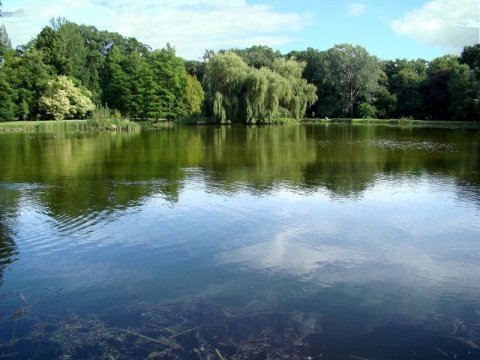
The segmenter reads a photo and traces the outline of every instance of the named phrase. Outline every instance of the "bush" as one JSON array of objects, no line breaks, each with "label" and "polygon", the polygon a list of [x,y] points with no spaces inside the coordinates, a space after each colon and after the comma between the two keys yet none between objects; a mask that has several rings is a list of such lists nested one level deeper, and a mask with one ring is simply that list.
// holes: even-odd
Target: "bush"
[{"label": "bush", "polygon": [[119,111],[117,110],[112,111],[108,107],[100,105],[92,112],[92,116],[87,122],[87,126],[99,130],[136,130],[140,129],[140,125],[134,122],[127,120],[123,120]]},{"label": "bush", "polygon": [[358,111],[360,116],[364,119],[370,119],[375,117],[377,111],[375,107],[375,106],[372,105],[367,103],[360,103],[358,107]]}]

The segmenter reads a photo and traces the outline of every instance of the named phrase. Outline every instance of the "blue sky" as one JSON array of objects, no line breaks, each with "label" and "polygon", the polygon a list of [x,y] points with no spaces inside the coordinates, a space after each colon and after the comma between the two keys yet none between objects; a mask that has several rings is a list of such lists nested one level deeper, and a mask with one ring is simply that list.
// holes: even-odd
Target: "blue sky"
[{"label": "blue sky", "polygon": [[79,24],[93,25],[100,30],[116,31],[125,36],[132,36],[156,49],[164,47],[167,42],[176,48],[178,55],[186,59],[200,59],[206,49],[244,48],[255,45],[266,45],[285,53],[291,50],[304,50],[309,47],[324,51],[336,44],[345,43],[364,46],[370,53],[384,59],[405,58],[409,59],[420,58],[427,60],[446,54],[459,55],[464,45],[472,45],[480,41],[479,27],[480,7],[479,0],[325,0],[74,0],[2,0],[4,17],[0,20],[5,26],[14,46],[24,44],[37,35],[52,17],[63,17]]}]

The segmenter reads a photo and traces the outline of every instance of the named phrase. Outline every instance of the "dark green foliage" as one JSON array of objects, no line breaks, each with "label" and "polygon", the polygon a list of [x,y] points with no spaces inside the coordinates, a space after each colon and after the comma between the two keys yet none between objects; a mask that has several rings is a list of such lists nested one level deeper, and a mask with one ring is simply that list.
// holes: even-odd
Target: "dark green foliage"
[{"label": "dark green foliage", "polygon": [[130,94],[128,77],[122,67],[122,63],[124,62],[124,57],[116,46],[114,46],[107,55],[105,65],[103,83],[103,103],[108,105],[110,108],[119,110],[122,114],[127,115],[128,104],[126,102],[127,98]]},{"label": "dark green foliage", "polygon": [[450,106],[450,94],[448,88],[452,69],[449,67],[438,70],[430,76],[426,83],[425,106],[425,113],[427,118],[438,120],[448,120],[451,118],[449,110]]},{"label": "dark green foliage", "polygon": [[451,95],[450,111],[454,120],[478,120],[480,117],[480,72],[477,68],[471,71],[467,65],[463,64],[464,65],[458,65],[452,69],[450,80],[448,84],[448,89]]},{"label": "dark green foliage", "polygon": [[45,64],[52,67],[56,74],[62,75],[66,75],[68,72],[68,66],[66,58],[62,57],[60,50],[61,44],[60,45],[61,40],[57,32],[55,32],[52,28],[47,26],[43,28],[43,29],[37,37],[35,44],[35,48],[43,53],[43,60]]},{"label": "dark green foliage", "polygon": [[20,120],[24,120],[34,117],[41,117],[42,115],[39,109],[38,100],[43,94],[46,89],[48,82],[52,77],[53,69],[43,62],[43,54],[35,49],[31,49],[23,54],[20,58],[12,51],[8,52],[5,56],[4,70],[9,83],[16,92],[16,117]]},{"label": "dark green foliage", "polygon": [[238,55],[250,66],[252,66],[259,70],[262,67],[267,67],[271,68],[275,59],[282,57],[282,54],[277,50],[275,51],[271,48],[267,46],[256,45],[249,48],[243,49],[234,49],[230,50]]},{"label": "dark green foliage", "polygon": [[206,62],[202,61],[192,60],[186,60],[185,62],[185,66],[187,74],[194,76],[195,76],[202,84],[204,79],[206,68]]},{"label": "dark green foliage", "polygon": [[380,87],[376,93],[375,96],[374,106],[377,108],[376,114],[378,118],[385,119],[393,118],[397,107],[397,97],[395,94],[391,94],[386,87]]},{"label": "dark green foliage", "polygon": [[183,97],[186,86],[187,76],[183,60],[175,55],[175,51],[168,43],[165,49],[153,51],[149,59],[149,65],[152,71],[155,80],[154,87],[154,95],[156,101],[152,108],[153,112],[149,114],[151,117],[172,119],[183,114],[183,105],[181,101]]},{"label": "dark green foliage", "polygon": [[389,89],[397,98],[397,107],[394,116],[398,118],[405,117],[410,117],[418,119],[424,118],[424,86],[427,79],[427,62],[421,59],[414,60],[396,59],[395,61],[389,60],[384,63],[385,68],[385,72],[389,80]]},{"label": "dark green foliage", "polygon": [[293,56],[307,63],[302,76],[317,87],[317,94],[318,100],[308,109],[307,114],[323,117],[336,117],[348,115],[353,116],[356,104],[360,102],[372,104],[375,94],[379,89],[379,81],[381,73],[379,60],[375,57],[370,55],[363,47],[346,44],[339,44],[326,51],[321,51],[310,48],[301,52],[291,52],[288,56]]},{"label": "dark green foliage", "polygon": [[374,106],[368,103],[363,102],[358,105],[358,112],[361,117],[365,119],[368,119],[373,118],[376,116],[377,110]]},{"label": "dark green foliage", "polygon": [[17,107],[15,102],[17,94],[14,88],[11,86],[3,69],[0,69],[0,121],[6,121],[15,119],[16,111]]},{"label": "dark green foliage", "polygon": [[461,54],[459,63],[468,65],[470,69],[472,69],[480,67],[480,44],[476,44],[472,46],[465,46]]}]

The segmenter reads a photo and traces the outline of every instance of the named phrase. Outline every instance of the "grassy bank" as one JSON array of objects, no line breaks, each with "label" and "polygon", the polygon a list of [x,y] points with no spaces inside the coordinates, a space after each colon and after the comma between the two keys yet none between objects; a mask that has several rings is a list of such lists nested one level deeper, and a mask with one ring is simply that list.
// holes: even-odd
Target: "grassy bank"
[{"label": "grassy bank", "polygon": [[64,120],[62,121],[22,121],[4,122],[0,122],[0,132],[26,132],[59,131],[64,130],[68,131],[72,131],[87,130],[87,120]]},{"label": "grassy bank", "polygon": [[480,122],[445,121],[422,120],[408,119],[370,119],[334,118],[332,119],[306,119],[302,120],[302,123],[310,123],[333,124],[369,125],[380,125],[403,126],[411,126],[434,127],[461,128],[469,128],[480,129]]},{"label": "grassy bank", "polygon": [[126,120],[121,120],[109,119],[104,121],[80,120],[41,121],[24,121],[4,122],[0,122],[0,132],[43,132],[66,131],[84,131],[97,130],[120,131],[135,131],[141,128],[140,124]]},{"label": "grassy bank", "polygon": [[[141,129],[152,129],[170,127],[177,125],[205,125],[214,124],[211,118],[199,117],[192,117],[178,119],[174,121],[157,121],[153,120],[137,121],[132,121],[121,119],[108,119],[100,120],[96,119],[84,120],[39,121],[24,121],[0,122],[0,132],[43,132],[66,131],[137,131]],[[467,128],[480,129],[480,122],[440,121],[419,120],[403,119],[364,119],[336,118],[334,119],[306,119],[299,121],[292,119],[276,119],[270,125],[294,124],[303,123],[332,124],[367,125],[409,126],[457,128]]]}]

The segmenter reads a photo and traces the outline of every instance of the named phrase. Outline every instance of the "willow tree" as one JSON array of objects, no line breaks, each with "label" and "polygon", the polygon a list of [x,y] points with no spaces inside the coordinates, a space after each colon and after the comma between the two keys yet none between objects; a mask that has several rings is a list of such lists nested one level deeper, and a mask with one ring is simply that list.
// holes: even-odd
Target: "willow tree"
[{"label": "willow tree", "polygon": [[316,100],[315,87],[307,83],[301,76],[305,64],[292,60],[277,59],[273,63],[272,68],[263,67],[259,69],[248,66],[243,59],[233,52],[227,52],[213,56],[207,64],[206,79],[207,90],[206,95],[206,105],[207,115],[211,115],[218,122],[223,123],[229,121],[233,122],[252,123],[262,122],[267,123],[281,117],[288,117],[299,119],[304,115],[307,105],[312,103]]},{"label": "willow tree", "polygon": [[207,90],[206,97],[208,115],[212,115],[217,122],[223,123],[227,121],[238,121],[240,112],[240,100],[244,95],[244,86],[250,70],[246,63],[237,55],[232,52],[227,52],[223,54],[218,54],[210,58],[206,71]]},{"label": "willow tree", "polygon": [[299,119],[304,116],[307,106],[313,104],[317,99],[316,88],[313,84],[308,84],[306,80],[302,78],[302,73],[307,63],[297,61],[293,58],[287,60],[283,58],[279,58],[274,61],[273,66],[273,70],[285,79],[288,84],[287,92],[280,103],[288,112],[291,118]]}]

